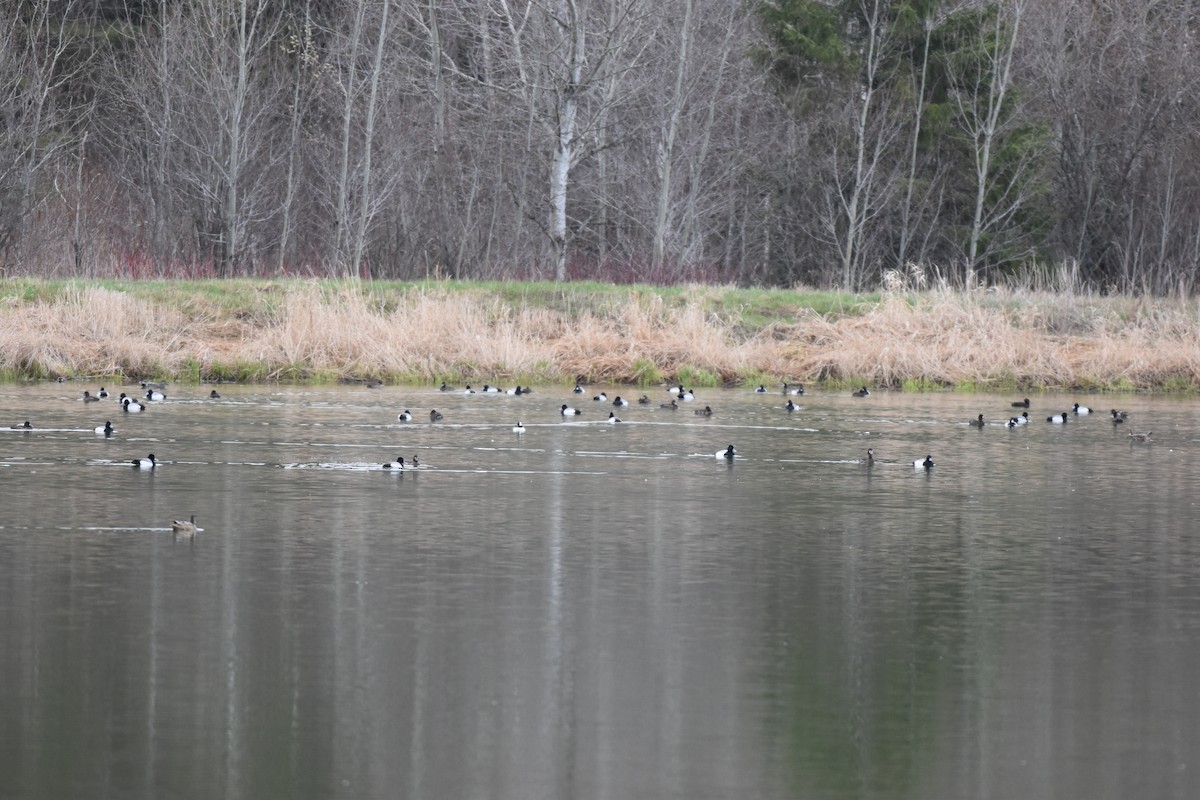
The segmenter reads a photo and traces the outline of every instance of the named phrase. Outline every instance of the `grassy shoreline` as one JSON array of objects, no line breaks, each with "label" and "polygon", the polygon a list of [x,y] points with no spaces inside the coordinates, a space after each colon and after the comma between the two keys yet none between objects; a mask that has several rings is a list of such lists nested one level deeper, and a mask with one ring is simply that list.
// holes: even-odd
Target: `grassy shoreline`
[{"label": "grassy shoreline", "polygon": [[1195,391],[1200,384],[1200,306],[1192,299],[1056,294],[1008,290],[897,292],[857,295],[818,291],[695,286],[662,287],[540,282],[378,282],[274,280],[148,281],[7,279],[0,282],[0,380],[70,377],[166,378],[193,382],[225,380],[330,382],[375,379],[402,384],[436,383],[443,380],[533,384],[569,383],[582,376],[585,380],[650,385],[670,380],[698,386],[804,381],[833,387],[864,384],[916,390],[952,387],[965,390],[1056,389]]}]

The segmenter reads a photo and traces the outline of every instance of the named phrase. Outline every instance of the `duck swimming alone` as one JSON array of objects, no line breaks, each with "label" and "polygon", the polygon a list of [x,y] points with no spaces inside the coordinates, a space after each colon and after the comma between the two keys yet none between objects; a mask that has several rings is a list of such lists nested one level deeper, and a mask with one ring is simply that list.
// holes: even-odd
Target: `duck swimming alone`
[{"label": "duck swimming alone", "polygon": [[753,391],[756,393],[766,393],[765,385],[760,385]]},{"label": "duck swimming alone", "polygon": [[1080,415],[1086,415],[1091,413],[1091,409],[1087,407],[1083,406],[1075,402],[1073,410],[1075,414]]},{"label": "duck swimming alone", "polygon": [[209,399],[220,399],[221,395],[215,389],[210,392]]},{"label": "duck swimming alone", "polygon": [[131,460],[131,463],[134,468],[141,469],[154,469],[156,465],[156,459],[155,455],[151,453],[147,458],[135,458]]},{"label": "duck swimming alone", "polygon": [[800,409],[800,406],[789,399],[786,404],[785,408],[789,413],[794,412]]},{"label": "duck swimming alone", "polygon": [[430,410],[430,418],[431,422],[436,422],[440,421],[444,418],[443,414],[435,410]]},{"label": "duck swimming alone", "polygon": [[526,429],[522,422],[518,421],[512,429],[512,433],[519,435],[526,433]]},{"label": "duck swimming alone", "polygon": [[859,389],[859,390],[852,393],[852,397],[865,397],[870,395],[870,391],[864,386]]},{"label": "duck swimming alone", "polygon": [[975,420],[969,420],[968,424],[973,427],[981,429],[985,427],[985,421],[984,416],[981,412]]},{"label": "duck swimming alone", "polygon": [[195,515],[191,515],[189,520],[173,520],[172,525],[173,534],[180,537],[190,537],[195,535],[198,530],[195,519]]},{"label": "duck swimming alone", "polygon": [[736,454],[736,450],[732,444],[729,444],[725,450],[716,452],[714,456],[718,459],[724,459],[732,462]]},{"label": "duck swimming alone", "polygon": [[934,467],[934,462],[931,455],[927,455],[923,460],[919,459],[914,461],[913,464],[914,468],[923,468],[928,470]]},{"label": "duck swimming alone", "polygon": [[10,430],[31,430],[34,428],[29,421],[25,421],[23,424],[10,426]]},{"label": "duck swimming alone", "polygon": [[1011,403],[1011,407],[1016,408],[1030,408],[1030,402],[1029,398],[1025,398],[1021,401],[1015,401]]},{"label": "duck swimming alone", "polygon": [[865,462],[868,466],[874,465],[876,461],[874,455],[873,448],[868,448],[866,457]]}]

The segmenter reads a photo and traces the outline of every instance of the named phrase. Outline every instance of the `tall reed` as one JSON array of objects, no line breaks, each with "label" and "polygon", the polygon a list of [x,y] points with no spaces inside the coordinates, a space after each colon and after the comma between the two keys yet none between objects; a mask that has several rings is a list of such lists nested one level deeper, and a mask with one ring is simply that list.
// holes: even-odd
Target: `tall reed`
[{"label": "tall reed", "polygon": [[712,288],[684,294],[636,287],[603,295],[572,295],[571,284],[513,300],[513,294],[478,286],[385,286],[347,282],[247,282],[236,301],[204,288],[166,284],[115,287],[74,282],[6,296],[0,303],[0,371],[9,376],[100,375],[214,377],[231,364],[248,365],[245,373],[270,378],[340,377],[432,382],[443,377],[548,382],[587,379],[629,383],[651,370],[670,379],[682,371],[730,382],[770,375],[793,381],[866,382],[876,385],[1071,386],[1111,388],[1185,388],[1200,385],[1200,314],[1194,301],[1048,294],[1027,290],[889,292],[869,302],[860,297],[824,314],[798,304],[781,314],[778,293]]}]

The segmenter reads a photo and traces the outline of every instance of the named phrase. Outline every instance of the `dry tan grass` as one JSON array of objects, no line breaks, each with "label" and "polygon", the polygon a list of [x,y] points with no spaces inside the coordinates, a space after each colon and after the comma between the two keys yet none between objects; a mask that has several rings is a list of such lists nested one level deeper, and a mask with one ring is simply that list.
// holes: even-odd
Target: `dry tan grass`
[{"label": "dry tan grass", "polygon": [[1060,296],[995,290],[964,293],[885,294],[877,305],[858,315],[827,317],[801,309],[792,322],[747,330],[740,321],[714,315],[703,291],[673,305],[654,294],[637,295],[584,312],[508,304],[480,292],[428,289],[395,296],[387,308],[356,284],[330,285],[295,283],[280,292],[263,293],[262,308],[235,318],[199,301],[173,307],[92,285],[74,285],[50,301],[7,301],[0,309],[0,369],[11,375],[174,375],[198,363],[201,377],[230,364],[258,365],[257,374],[268,376],[325,375],[425,380],[451,375],[480,380],[521,377],[566,382],[581,374],[595,380],[631,381],[648,362],[666,377],[688,367],[728,381],[770,375],[801,381],[864,381],[879,385],[901,385],[908,380],[935,384],[1158,387],[1200,385],[1200,312],[1192,301]]}]

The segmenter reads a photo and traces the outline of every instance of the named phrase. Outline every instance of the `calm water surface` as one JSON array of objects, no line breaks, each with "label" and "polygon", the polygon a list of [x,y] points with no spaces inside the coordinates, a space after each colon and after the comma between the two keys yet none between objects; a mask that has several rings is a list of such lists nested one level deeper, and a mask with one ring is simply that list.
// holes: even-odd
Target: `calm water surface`
[{"label": "calm water surface", "polygon": [[[1195,487],[1200,483],[1200,401],[1163,398],[1035,396],[1028,427],[1006,430],[1010,396],[948,395],[807,395],[789,416],[779,395],[725,389],[699,392],[715,416],[657,410],[657,404],[620,409],[621,426],[601,423],[612,407],[550,387],[526,397],[449,395],[426,389],[221,387],[222,401],[206,400],[209,387],[174,387],[142,415],[123,415],[112,400],[84,405],[81,384],[0,385],[0,424],[32,421],[37,430],[0,432],[0,798],[687,798],[1194,798],[1200,796],[1200,573]],[[1056,427],[1043,419],[1079,400],[1105,411]],[[169,522],[195,513],[203,530],[193,541],[173,539]],[[423,468],[394,475],[377,465],[417,454]],[[127,460],[153,452],[163,463],[151,473],[132,469]],[[1114,427],[1106,413],[1115,404],[1132,412],[1130,422]],[[1130,444],[1128,430],[1154,430],[1153,444]],[[741,454],[731,466],[713,455],[731,442]],[[585,408],[579,421],[563,422],[561,402]],[[90,432],[108,418],[119,432],[108,440]],[[998,422],[978,431],[965,423],[981,412]],[[930,473],[910,465],[929,452],[938,464]],[[427,422],[431,406],[446,413],[442,425]],[[870,446],[884,463],[858,463]],[[418,422],[395,421],[409,407]]]}]

